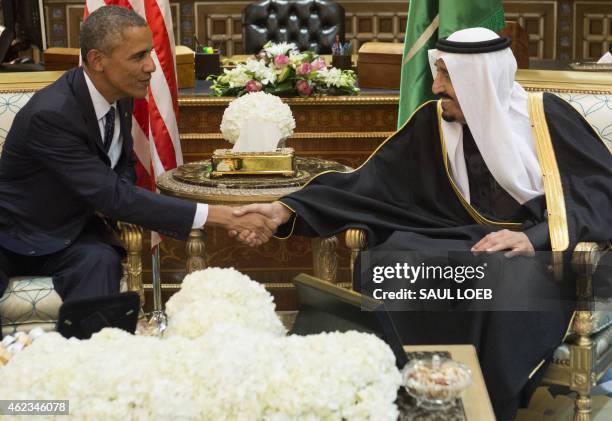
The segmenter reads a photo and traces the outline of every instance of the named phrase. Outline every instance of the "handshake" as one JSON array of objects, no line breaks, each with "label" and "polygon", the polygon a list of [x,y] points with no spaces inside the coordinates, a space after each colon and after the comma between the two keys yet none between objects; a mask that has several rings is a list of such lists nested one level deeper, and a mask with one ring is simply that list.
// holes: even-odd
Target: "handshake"
[{"label": "handshake", "polygon": [[267,242],[277,230],[278,226],[287,222],[291,218],[292,211],[280,202],[258,204],[251,204],[236,208],[232,208],[224,206],[209,206],[209,213],[206,225],[223,227],[227,230],[230,237],[234,237],[242,243],[252,247],[258,246]]}]

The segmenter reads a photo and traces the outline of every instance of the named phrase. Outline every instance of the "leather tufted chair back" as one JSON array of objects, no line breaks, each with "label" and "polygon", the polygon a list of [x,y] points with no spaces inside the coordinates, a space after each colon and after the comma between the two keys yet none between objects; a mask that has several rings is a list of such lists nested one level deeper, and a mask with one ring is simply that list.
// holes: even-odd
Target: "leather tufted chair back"
[{"label": "leather tufted chair back", "polygon": [[320,54],[331,54],[331,49],[337,34],[344,42],[344,28],[345,16],[344,9],[333,1],[327,0],[264,0],[248,5],[243,12],[243,37],[245,53],[250,54],[259,52],[264,44],[270,40],[274,42],[294,42],[301,51],[312,50]]}]

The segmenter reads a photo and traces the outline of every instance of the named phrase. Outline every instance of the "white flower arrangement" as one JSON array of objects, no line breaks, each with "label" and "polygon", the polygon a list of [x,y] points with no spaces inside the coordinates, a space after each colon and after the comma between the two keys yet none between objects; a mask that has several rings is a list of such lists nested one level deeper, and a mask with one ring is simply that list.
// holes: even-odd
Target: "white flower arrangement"
[{"label": "white flower arrangement", "polygon": [[245,65],[246,71],[252,73],[256,79],[260,81],[262,85],[266,85],[273,84],[276,80],[277,76],[273,69],[269,68],[263,60],[255,61],[257,60],[249,60]]},{"label": "white flower arrangement", "polygon": [[340,87],[343,81],[342,80],[343,75],[341,69],[333,68],[329,69],[325,68],[320,70],[319,69],[319,74],[322,81],[328,87],[334,86],[336,87]]},{"label": "white flower arrangement", "polygon": [[281,134],[282,138],[286,138],[292,135],[296,125],[290,107],[282,101],[279,97],[263,92],[254,92],[242,96],[233,100],[225,110],[222,119],[220,128],[223,137],[233,145],[240,135],[241,128],[245,121],[252,119],[268,122],[275,124]]},{"label": "white flower arrangement", "polygon": [[239,68],[235,68],[230,70],[225,69],[225,77],[227,81],[229,87],[234,88],[243,88],[252,78],[244,72]]},{"label": "white flower arrangement", "polygon": [[298,54],[299,50],[295,43],[289,43],[285,42],[277,43],[268,42],[263,46],[262,50],[266,53],[268,57],[274,57],[279,55],[283,55]]},{"label": "white flower arrangement", "polygon": [[[186,310],[195,317],[203,316],[201,336],[191,339],[180,335],[185,330],[191,336],[195,331],[179,327],[165,338],[134,336],[117,329],[104,329],[89,340],[67,340],[56,333],[45,334],[27,348],[15,355],[8,365],[0,368],[0,395],[5,399],[69,399],[71,419],[125,420],[130,419],[241,420],[291,420],[295,419],[326,420],[395,420],[399,413],[394,403],[401,378],[392,352],[386,344],[373,335],[354,332],[284,337],[274,323],[256,315],[258,304],[266,314],[272,306],[258,285],[233,270],[208,269],[192,275],[173,303],[168,325],[180,324],[174,317],[183,311],[179,306],[194,307],[199,311]],[[224,314],[241,314],[237,308],[246,305],[251,309],[250,316],[260,318],[259,322],[247,322],[242,316],[225,319]],[[206,309],[207,304],[224,302],[224,308]],[[224,321],[211,326],[213,318]],[[221,313],[213,317],[213,310]]]},{"label": "white flower arrangement", "polygon": [[360,91],[356,86],[356,74],[351,70],[341,70],[332,67],[328,70],[325,60],[313,51],[300,52],[296,45],[292,43],[276,43],[268,42],[257,55],[248,58],[245,63],[238,63],[234,69],[225,69],[223,74],[209,77],[213,82],[211,89],[213,95],[220,96],[241,96],[247,93],[257,92],[261,91],[280,96],[298,96],[307,97],[317,95],[355,95]]},{"label": "white flower arrangement", "polygon": [[276,315],[273,299],[262,284],[253,281],[247,276],[232,268],[210,268],[189,274],[183,280],[180,291],[173,295],[166,304],[166,314],[171,321],[165,334],[169,336],[181,336],[194,339],[201,336],[213,326],[220,323],[236,325],[255,332],[263,332],[278,336],[286,335],[286,330]]}]

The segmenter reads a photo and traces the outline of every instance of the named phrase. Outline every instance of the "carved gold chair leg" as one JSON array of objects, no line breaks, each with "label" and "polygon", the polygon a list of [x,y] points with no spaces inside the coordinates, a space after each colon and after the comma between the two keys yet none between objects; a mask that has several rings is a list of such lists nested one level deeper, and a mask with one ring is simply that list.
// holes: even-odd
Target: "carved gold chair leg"
[{"label": "carved gold chair leg", "polygon": [[597,360],[596,350],[591,337],[594,331],[592,275],[594,272],[605,246],[594,243],[585,243],[577,244],[572,257],[573,270],[577,273],[576,292],[578,303],[578,307],[573,320],[573,330],[577,336],[573,344],[570,344],[570,381],[569,388],[577,393],[575,404],[574,421],[591,421],[591,389],[596,385],[596,373],[592,370]]},{"label": "carved gold chair leg", "polygon": [[575,406],[575,410],[573,420],[576,421],[591,421],[591,399],[590,395],[584,395],[578,394],[576,398]]},{"label": "carved gold chair leg", "polygon": [[206,264],[205,253],[206,249],[205,245],[206,237],[206,233],[200,229],[192,229],[186,244],[186,253],[187,257],[186,268],[186,272],[191,273],[195,271],[205,269],[207,265]]},{"label": "carved gold chair leg", "polygon": [[141,257],[142,249],[142,228],[135,225],[124,223],[120,223],[120,229],[121,239],[127,252],[125,271],[127,286],[129,291],[134,291],[138,292],[140,298],[141,308],[143,308],[145,300],[142,279],[142,261]]},{"label": "carved gold chair leg", "polygon": [[337,250],[338,240],[336,236],[333,236],[328,238],[314,238],[311,243],[312,244],[313,260],[314,276],[329,282],[332,283],[337,283],[337,272],[338,264],[336,250]]},{"label": "carved gold chair leg", "polygon": [[356,259],[360,251],[366,249],[367,245],[367,240],[365,231],[360,229],[350,229],[346,231],[345,240],[347,247],[351,250],[350,265],[351,282],[352,282],[355,268],[354,267]]},{"label": "carved gold chair leg", "polygon": [[574,318],[574,330],[578,336],[574,344],[570,345],[570,389],[577,393],[575,405],[574,420],[579,421],[590,421],[591,407],[591,400],[590,393],[595,381],[592,370],[594,364],[596,359],[595,351],[592,340],[589,336],[593,328],[592,311],[577,311]]}]

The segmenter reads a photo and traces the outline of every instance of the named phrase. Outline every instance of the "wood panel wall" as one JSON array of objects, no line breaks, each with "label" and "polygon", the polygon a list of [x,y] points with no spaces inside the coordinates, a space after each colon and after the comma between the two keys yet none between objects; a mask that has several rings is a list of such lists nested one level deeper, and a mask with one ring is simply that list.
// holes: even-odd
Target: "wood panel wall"
[{"label": "wood panel wall", "polygon": [[[529,50],[531,58],[557,60],[595,60],[612,46],[612,0],[503,0],[507,20],[518,20],[529,34]],[[171,0],[176,42],[194,48],[194,35],[203,43],[222,48],[224,55],[242,54],[241,12],[250,1],[238,0],[209,1]],[[403,42],[409,1],[403,0],[348,0],[339,2],[346,10],[346,38],[352,41],[356,51],[363,42],[372,41]],[[83,14],[85,0],[44,0],[48,45],[60,47],[78,47],[79,29]]]}]

